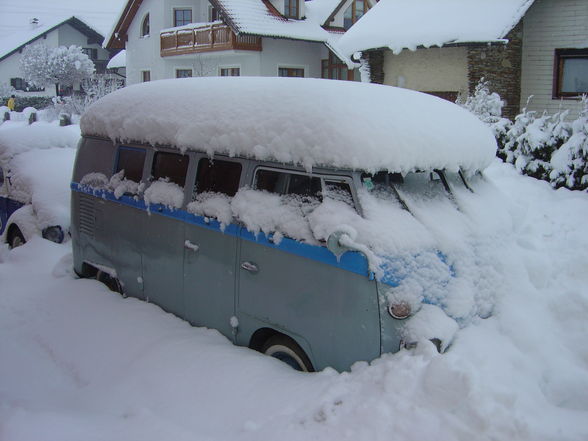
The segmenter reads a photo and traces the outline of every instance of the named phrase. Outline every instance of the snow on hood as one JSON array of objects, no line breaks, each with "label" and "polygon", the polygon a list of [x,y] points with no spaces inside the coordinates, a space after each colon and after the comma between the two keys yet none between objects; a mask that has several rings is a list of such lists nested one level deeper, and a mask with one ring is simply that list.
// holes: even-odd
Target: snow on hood
[{"label": "snow on hood", "polygon": [[188,149],[204,151],[210,154],[219,153],[302,165],[308,170],[321,165],[370,171],[385,170],[404,173],[418,169],[481,170],[488,166],[495,155],[496,143],[491,131],[472,114],[456,105],[438,98],[417,92],[388,86],[328,80],[284,78],[224,78],[217,77],[163,80],[134,85],[109,94],[90,107],[80,120],[82,134],[100,136],[123,142],[135,141],[155,145],[173,145],[184,151]]},{"label": "snow on hood", "polygon": [[342,53],[350,56],[356,52],[370,49],[388,47],[396,54],[406,48],[414,51],[419,46],[429,47],[455,43],[469,43],[501,41],[519,21],[535,0],[382,0],[371,9],[338,41],[337,46]]},{"label": "snow on hood", "polygon": [[79,127],[75,125],[60,127],[54,123],[42,122],[37,122],[31,125],[17,124],[4,127],[7,124],[3,124],[0,133],[0,163],[5,163],[11,160],[15,155],[36,149],[59,148],[76,148],[80,137],[80,132]]},{"label": "snow on hood", "polygon": [[71,179],[76,150],[65,148],[49,148],[29,151],[16,156],[11,163],[12,189],[24,203],[26,201],[31,203],[40,229],[50,226],[60,225],[66,232],[70,224],[70,191],[69,186]]}]

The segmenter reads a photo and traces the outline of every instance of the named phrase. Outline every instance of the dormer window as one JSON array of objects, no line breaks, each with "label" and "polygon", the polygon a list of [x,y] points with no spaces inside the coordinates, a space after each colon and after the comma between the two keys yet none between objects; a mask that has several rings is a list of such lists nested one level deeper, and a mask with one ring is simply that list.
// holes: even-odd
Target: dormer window
[{"label": "dormer window", "polygon": [[344,29],[347,30],[365,14],[369,8],[367,0],[354,0],[352,4],[348,7],[344,14]]},{"label": "dormer window", "polygon": [[146,14],[143,20],[141,27],[141,37],[144,37],[149,36],[150,31],[150,27],[149,14]]},{"label": "dormer window", "polygon": [[299,18],[299,0],[284,0],[284,16],[288,18],[292,18],[297,19]]}]

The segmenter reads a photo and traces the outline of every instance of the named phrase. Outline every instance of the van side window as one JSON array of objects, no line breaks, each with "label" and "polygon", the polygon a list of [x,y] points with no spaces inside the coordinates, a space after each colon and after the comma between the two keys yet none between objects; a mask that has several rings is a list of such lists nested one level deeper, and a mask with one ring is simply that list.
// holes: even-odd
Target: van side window
[{"label": "van side window", "polygon": [[323,197],[343,202],[352,207],[355,208],[352,192],[349,184],[345,182],[341,181],[330,181],[325,178],[325,188],[324,192]]},{"label": "van side window", "polygon": [[275,171],[271,170],[260,169],[256,171],[255,182],[255,188],[258,190],[264,190],[272,193],[294,195],[298,195],[308,197],[320,198],[321,188],[321,180],[317,177],[312,177],[307,175]]},{"label": "van side window", "polygon": [[212,161],[208,158],[203,158],[199,161],[196,182],[196,194],[207,192],[221,193],[232,197],[238,192],[242,167],[240,163],[220,160],[214,160]]},{"label": "van side window", "polygon": [[116,163],[115,174],[124,169],[124,177],[129,180],[136,182],[140,182],[142,178],[143,168],[146,155],[146,151],[142,149],[127,147],[119,147],[117,154],[117,159]]},{"label": "van side window", "polygon": [[153,164],[151,173],[153,180],[166,179],[175,184],[184,188],[189,161],[189,156],[174,153],[162,152],[156,152],[154,156]]}]

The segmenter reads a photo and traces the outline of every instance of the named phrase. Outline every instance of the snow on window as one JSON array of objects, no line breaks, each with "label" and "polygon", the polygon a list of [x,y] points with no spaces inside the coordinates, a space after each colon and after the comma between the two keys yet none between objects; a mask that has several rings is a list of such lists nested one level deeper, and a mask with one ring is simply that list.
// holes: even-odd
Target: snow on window
[{"label": "snow on window", "polygon": [[173,182],[163,179],[153,182],[147,189],[144,194],[144,200],[147,205],[156,204],[161,204],[166,206],[171,209],[174,208],[181,208],[184,200],[184,192],[183,188]]}]

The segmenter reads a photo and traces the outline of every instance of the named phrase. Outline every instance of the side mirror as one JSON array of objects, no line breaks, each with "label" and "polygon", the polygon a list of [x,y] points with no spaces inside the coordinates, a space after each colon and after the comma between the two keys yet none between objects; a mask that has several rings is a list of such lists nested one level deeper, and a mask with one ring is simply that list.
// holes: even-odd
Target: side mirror
[{"label": "side mirror", "polygon": [[341,237],[347,233],[340,231],[335,231],[334,233],[330,234],[327,240],[327,249],[332,252],[335,256],[339,257],[346,252],[352,249],[340,243]]}]

